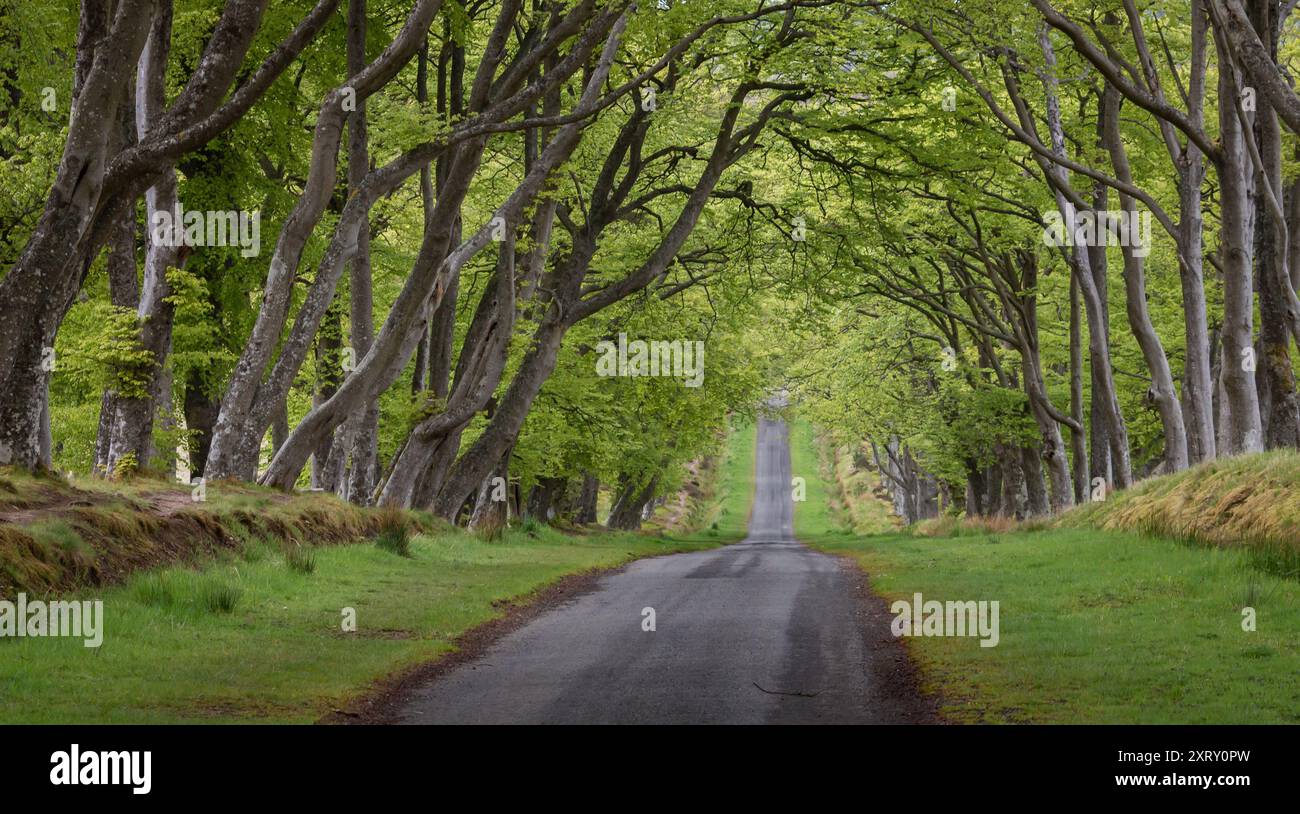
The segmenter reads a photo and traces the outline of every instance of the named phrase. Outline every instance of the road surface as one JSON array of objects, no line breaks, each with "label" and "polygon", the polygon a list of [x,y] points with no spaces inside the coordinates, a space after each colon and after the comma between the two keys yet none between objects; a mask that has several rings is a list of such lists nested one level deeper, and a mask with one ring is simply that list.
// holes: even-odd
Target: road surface
[{"label": "road surface", "polygon": [[[641,560],[598,581],[595,590],[541,616],[496,642],[478,659],[458,667],[409,695],[396,712],[401,723],[882,723],[915,721],[923,717],[919,700],[896,680],[898,651],[881,641],[878,618],[870,632],[858,591],[861,577],[832,557],[811,551],[793,538],[790,454],[784,423],[765,419],[758,426],[755,496],[746,540],[713,550]],[[643,609],[654,608],[655,630],[643,630]]]}]

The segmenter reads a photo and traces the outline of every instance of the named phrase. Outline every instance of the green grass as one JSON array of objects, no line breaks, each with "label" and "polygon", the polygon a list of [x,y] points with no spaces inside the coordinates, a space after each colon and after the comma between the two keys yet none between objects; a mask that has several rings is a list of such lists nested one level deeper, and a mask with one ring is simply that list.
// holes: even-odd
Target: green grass
[{"label": "green grass", "polygon": [[[959,537],[853,536],[835,533],[823,510],[813,506],[811,481],[809,503],[796,511],[796,531],[805,541],[821,550],[854,556],[870,574],[873,589],[890,600],[909,599],[915,591],[936,600],[997,600],[1000,604],[1000,644],[982,649],[975,638],[912,638],[907,642],[928,687],[942,692],[944,713],[953,720],[969,722],[1176,723],[1300,723],[1300,582],[1267,574],[1254,567],[1249,550],[1203,547],[1131,532],[1077,528],[999,533],[964,533]],[[1242,631],[1242,608],[1255,607],[1257,631]]]},{"label": "green grass", "polygon": [[316,559],[314,550],[308,547],[294,544],[285,546],[284,553],[286,565],[292,570],[305,574],[313,573],[316,566]]},{"label": "green grass", "polygon": [[831,512],[831,494],[822,469],[823,464],[818,453],[814,432],[810,424],[804,421],[795,421],[789,424],[792,476],[805,478],[805,501],[794,503],[794,521],[798,535],[802,538],[848,533]]},{"label": "green grass", "polygon": [[379,531],[375,540],[375,545],[380,549],[399,556],[406,557],[411,557],[411,531],[400,514],[396,512],[386,512],[381,515]]},{"label": "green grass", "polygon": [[703,533],[707,536],[727,540],[740,540],[746,535],[755,479],[756,424],[750,422],[734,425],[728,437],[726,451],[720,466],[718,497],[718,505],[713,521]]},{"label": "green grass", "polygon": [[[401,545],[348,544],[310,548],[280,543],[251,529],[237,550],[212,559],[201,571],[179,566],[138,573],[116,587],[78,597],[104,600],[103,645],[97,649],[84,647],[81,639],[0,639],[0,722],[311,722],[349,703],[381,679],[450,651],[458,634],[501,614],[503,603],[528,596],[568,574],[615,566],[639,557],[706,548],[743,536],[753,484],[754,428],[749,425],[732,434],[718,484],[717,526],[685,536],[603,533],[572,537],[536,522],[491,541],[454,529],[414,535],[403,517],[383,517],[379,527],[406,542],[404,557]],[[226,497],[252,511],[265,496],[236,494]],[[357,631],[342,631],[345,608],[355,611]],[[64,530],[53,526],[48,535],[55,543]]]},{"label": "green grass", "polygon": [[887,499],[877,494],[878,490],[883,493],[880,483],[881,475],[875,469],[856,467],[854,450],[848,448],[834,449],[824,440],[821,444],[822,457],[826,462],[822,471],[829,473],[833,492],[839,494],[832,500],[840,518],[858,534],[890,533],[898,530],[903,524],[893,512],[893,506]]},{"label": "green grass", "polygon": [[50,519],[31,524],[26,531],[40,544],[47,547],[53,546],[70,553],[76,552],[88,556],[93,556],[93,551],[84,541],[74,528],[64,520],[56,519]]},{"label": "green grass", "polygon": [[[103,645],[97,649],[84,647],[81,639],[0,639],[0,722],[96,722],[313,721],[357,696],[375,680],[448,651],[456,635],[499,614],[502,601],[527,595],[565,575],[592,568],[614,566],[636,557],[711,546],[706,540],[666,540],[628,534],[569,537],[542,527],[535,538],[512,530],[500,542],[486,543],[460,531],[413,537],[409,557],[397,557],[370,544],[321,547],[315,551],[316,569],[309,575],[290,569],[282,551],[261,549],[253,562],[233,557],[199,572],[181,568],[138,574],[122,586],[81,598],[104,600]],[[356,609],[357,633],[341,631],[343,608]]]},{"label": "green grass", "polygon": [[1256,566],[1278,576],[1300,579],[1300,454],[1294,450],[1279,450],[1266,453],[1236,456],[1206,463],[1172,475],[1147,479],[1102,501],[1086,504],[1064,514],[1058,524],[1064,527],[1088,527],[1142,532],[1209,546],[1246,548]]}]

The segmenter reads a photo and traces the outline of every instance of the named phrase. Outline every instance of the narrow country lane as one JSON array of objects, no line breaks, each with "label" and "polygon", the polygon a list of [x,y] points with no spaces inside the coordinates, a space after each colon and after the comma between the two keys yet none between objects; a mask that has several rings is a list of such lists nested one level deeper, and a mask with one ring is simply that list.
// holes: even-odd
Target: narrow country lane
[{"label": "narrow country lane", "polygon": [[[898,650],[882,640],[881,622],[868,625],[869,615],[859,597],[861,577],[832,557],[814,552],[793,539],[789,435],[783,422],[763,419],[758,428],[755,495],[747,539],[715,550],[641,560],[600,580],[593,591],[543,615],[495,643],[481,657],[416,690],[397,715],[403,723],[894,723],[927,720],[923,705],[896,675]],[[654,608],[655,631],[642,630],[644,608]]]}]

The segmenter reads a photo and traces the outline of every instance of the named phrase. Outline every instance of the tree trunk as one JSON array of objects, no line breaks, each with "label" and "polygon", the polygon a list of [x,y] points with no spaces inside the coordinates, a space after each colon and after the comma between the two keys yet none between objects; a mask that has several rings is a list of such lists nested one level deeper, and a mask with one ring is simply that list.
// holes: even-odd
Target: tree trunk
[{"label": "tree trunk", "polygon": [[[140,348],[152,358],[145,375],[143,394],[118,398],[107,464],[108,472],[116,472],[121,462],[133,458],[137,467],[150,469],[153,449],[152,437],[155,412],[161,408],[170,408],[170,392],[164,392],[166,358],[170,352],[174,309],[170,300],[169,269],[184,265],[178,233],[182,226],[174,222],[171,235],[160,235],[155,217],[159,212],[175,213],[178,208],[178,186],[175,170],[168,170],[160,175],[155,185],[146,192],[147,245],[143,282],[137,314],[140,322]],[[171,3],[163,3],[156,14],[149,38],[140,57],[135,98],[137,139],[143,143],[162,119],[166,106],[165,78],[172,24]]]},{"label": "tree trunk", "polygon": [[246,112],[323,27],[334,7],[334,0],[322,0],[238,90],[226,98],[261,22],[266,0],[229,0],[212,31],[192,76],[148,141],[111,156],[105,147],[115,113],[124,101],[156,8],[156,0],[121,0],[112,11],[111,27],[103,3],[85,3],[78,37],[71,114],[59,169],[40,218],[16,264],[0,282],[0,312],[25,314],[18,324],[0,325],[0,462],[30,466],[40,450],[40,419],[46,382],[44,358],[96,251],[107,241],[116,224],[152,178],[167,171],[180,156],[199,148],[226,130]]},{"label": "tree trunk", "polygon": [[[1253,137],[1256,141],[1260,162],[1255,177],[1254,204],[1256,213],[1255,230],[1256,287],[1259,294],[1260,324],[1257,383],[1260,391],[1261,419],[1265,449],[1295,447],[1300,443],[1295,378],[1291,361],[1290,319],[1287,287],[1292,285],[1287,265],[1295,262],[1285,254],[1288,246],[1287,223],[1268,205],[1266,196],[1282,194],[1281,132],[1276,115],[1266,100],[1261,100],[1254,116]],[[1251,1],[1252,20],[1272,58],[1276,59],[1276,19],[1274,3]]]},{"label": "tree trunk", "polygon": [[1001,490],[999,514],[1003,517],[1021,519],[1025,518],[1025,482],[1019,450],[999,442],[996,447],[1001,473]]},{"label": "tree trunk", "polygon": [[1090,496],[1090,485],[1089,460],[1086,440],[1083,391],[1083,364],[1081,306],[1077,279],[1072,276],[1070,284],[1070,327],[1069,331],[1070,367],[1071,417],[1076,424],[1071,429],[1071,447],[1073,459],[1074,492],[1076,504],[1087,502]]},{"label": "tree trunk", "polygon": [[[1182,410],[1165,350],[1152,322],[1147,308],[1144,257],[1150,247],[1141,248],[1133,246],[1138,220],[1138,210],[1135,199],[1122,192],[1118,192],[1121,212],[1128,214],[1130,226],[1128,245],[1122,247],[1127,317],[1152,378],[1147,397],[1154,405],[1160,417],[1165,440],[1164,459],[1167,473],[1185,470],[1189,463],[1187,435]],[[1112,87],[1108,85],[1104,93],[1103,114],[1104,141],[1117,177],[1121,181],[1131,185],[1133,181],[1127,154],[1119,130],[1121,95]]]},{"label": "tree trunk", "polygon": [[564,477],[544,477],[539,480],[530,491],[527,503],[526,516],[545,522],[551,520],[554,507],[557,503],[562,501],[568,484],[568,479]]},{"label": "tree trunk", "polygon": [[578,508],[573,521],[579,524],[591,524],[597,522],[597,508],[599,492],[599,479],[590,472],[584,472],[582,488],[578,502]]},{"label": "tree trunk", "polygon": [[130,76],[149,32],[154,0],[122,0],[112,12],[111,24],[105,16],[88,13],[78,37],[78,73],[63,153],[42,213],[17,262],[0,281],[0,313],[23,316],[0,323],[0,464],[35,468],[41,463],[46,395],[49,373],[47,359],[59,326],[71,302],[92,249],[87,239],[102,194],[109,144],[120,105],[125,103]]},{"label": "tree trunk", "polygon": [[[259,443],[270,419],[270,410],[279,399],[279,394],[259,397],[265,371],[278,345],[291,303],[294,283],[306,244],[330,202],[335,185],[338,153],[349,100],[358,105],[389,82],[415,53],[423,40],[433,17],[442,4],[437,0],[416,0],[398,37],[372,62],[325,96],[316,120],[307,179],[302,192],[280,231],[270,262],[257,319],[229,383],[213,440],[210,464],[216,477],[235,476],[251,478],[257,462],[251,450]],[[256,417],[253,410],[260,401],[265,406]],[[370,206],[358,201],[356,205],[364,213]],[[333,281],[327,281],[328,294],[333,295]],[[357,224],[349,223],[344,231],[349,233]],[[412,162],[411,173],[419,167]]]},{"label": "tree trunk", "polygon": [[606,525],[609,529],[628,531],[634,531],[640,528],[646,506],[654,496],[658,479],[657,475],[644,481],[634,478],[626,478],[626,486],[613,506]]},{"label": "tree trunk", "polygon": [[[1022,467],[1025,475],[1027,498],[1027,510],[1030,516],[1039,516],[1051,514],[1052,509],[1043,474],[1043,459],[1039,456],[1046,454],[1033,447],[1027,446],[1021,449]],[[1066,494],[1072,496],[1067,479]]]},{"label": "tree trunk", "polygon": [[[1127,429],[1120,407],[1114,381],[1108,338],[1108,316],[1106,302],[1094,274],[1094,265],[1088,249],[1076,245],[1067,250],[1073,274],[1079,278],[1089,330],[1089,346],[1094,374],[1093,402],[1100,403],[1111,450],[1112,470],[1116,484],[1123,489],[1131,484],[1132,476]],[[1056,60],[1045,28],[1039,31],[1039,43],[1048,67],[1043,80],[1046,92],[1046,114],[1053,154],[1061,158],[1066,158],[1066,144],[1057,93]],[[1065,169],[1041,157],[1040,164],[1045,175],[1051,178],[1058,209],[1068,228],[1073,229],[1075,208],[1063,192],[1069,185],[1069,174]]]},{"label": "tree trunk", "polygon": [[[375,484],[377,462],[378,402],[375,398],[368,401],[362,410],[356,413],[345,433],[350,442],[350,453],[346,499],[365,506],[370,504]],[[357,233],[356,249],[350,263],[350,332],[353,351],[358,359],[364,357],[373,342],[373,302],[369,242],[369,228],[367,223]],[[354,114],[349,118],[348,179],[349,195],[355,195],[369,172],[369,157],[365,99],[358,99]],[[347,58],[349,74],[355,76],[365,69],[366,0],[349,0],[347,24]]]},{"label": "tree trunk", "polygon": [[[1252,283],[1250,178],[1243,133],[1235,106],[1237,90],[1230,70],[1220,70],[1219,88],[1222,159],[1217,169],[1220,183],[1220,261],[1224,274],[1224,316],[1222,332],[1223,352],[1220,377],[1224,396],[1225,420],[1222,434],[1225,445],[1221,452],[1231,455],[1263,450],[1263,438],[1255,376],[1256,361],[1253,357],[1253,287]],[[1232,58],[1220,42],[1219,59],[1222,66],[1232,65]]]},{"label": "tree trunk", "polygon": [[[324,403],[335,393],[342,378],[339,360],[341,345],[341,328],[338,307],[334,306],[326,317],[325,326],[316,339],[316,387],[313,396],[313,407]],[[311,488],[332,492],[337,490],[340,475],[338,458],[334,451],[335,439],[332,433],[323,437],[316,446],[312,454]]]},{"label": "tree trunk", "polygon": [[[133,206],[120,219],[110,241],[106,266],[109,283],[110,301],[115,308],[137,310],[140,299],[135,248],[135,212]],[[106,476],[111,472],[108,468],[109,454],[117,408],[118,398],[114,392],[106,391],[102,396],[99,426],[97,435],[94,474]]]},{"label": "tree trunk", "polygon": [[190,468],[192,477],[203,477],[211,439],[211,434],[221,403],[207,391],[201,373],[196,369],[190,371],[185,385],[184,396],[184,411],[186,427],[190,434]]},{"label": "tree trunk", "polygon": [[566,326],[554,319],[540,324],[534,334],[534,339],[509,387],[501,399],[491,420],[480,436],[453,466],[432,505],[432,512],[449,520],[454,517],[474,489],[487,475],[492,465],[513,443],[523,425],[533,401],[555,366]]}]

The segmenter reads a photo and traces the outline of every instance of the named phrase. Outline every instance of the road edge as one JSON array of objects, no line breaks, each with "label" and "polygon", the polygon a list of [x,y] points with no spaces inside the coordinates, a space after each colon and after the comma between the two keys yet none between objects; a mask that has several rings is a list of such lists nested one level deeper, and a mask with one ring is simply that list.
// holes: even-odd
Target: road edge
[{"label": "road edge", "polygon": [[800,540],[808,549],[835,559],[854,581],[859,617],[859,628],[864,647],[877,655],[867,659],[868,678],[904,712],[907,724],[948,725],[959,723],[944,716],[941,710],[946,697],[936,688],[927,689],[923,671],[913,656],[905,639],[892,635],[891,628],[893,617],[887,600],[872,589],[869,573],[856,558],[848,554],[827,551]]}]

